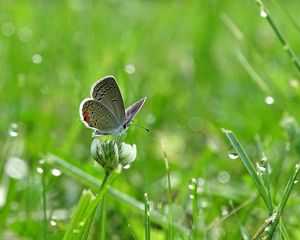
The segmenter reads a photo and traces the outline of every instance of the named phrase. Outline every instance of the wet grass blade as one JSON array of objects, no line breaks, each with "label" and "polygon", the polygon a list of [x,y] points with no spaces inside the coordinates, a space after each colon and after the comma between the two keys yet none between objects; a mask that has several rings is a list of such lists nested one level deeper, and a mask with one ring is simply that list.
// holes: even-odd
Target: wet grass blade
[{"label": "wet grass blade", "polygon": [[263,184],[263,183],[259,177],[254,166],[250,160],[248,156],[236,137],[235,136],[232,131],[231,131],[223,129],[222,130],[239,156],[252,179],[257,188],[260,195],[264,201],[268,208],[271,213],[272,211],[272,201],[271,203],[269,198],[267,190]]},{"label": "wet grass blade", "polygon": [[[269,239],[272,239],[275,233],[279,223],[285,207],[286,205],[292,190],[294,186],[298,181],[297,179],[300,169],[300,163],[296,164],[296,169],[293,175],[289,180],[287,184],[281,201],[278,207],[276,216],[272,225],[271,229],[269,233]],[[281,231],[284,232],[286,231]]]}]

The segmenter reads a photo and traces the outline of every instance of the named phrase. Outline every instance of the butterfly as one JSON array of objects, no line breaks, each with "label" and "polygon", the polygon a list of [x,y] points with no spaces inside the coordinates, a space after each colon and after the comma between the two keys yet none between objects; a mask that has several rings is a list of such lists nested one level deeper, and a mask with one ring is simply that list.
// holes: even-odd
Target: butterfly
[{"label": "butterfly", "polygon": [[95,130],[92,136],[107,135],[118,135],[124,132],[128,128],[131,121],[137,114],[142,107],[147,97],[141,99],[129,107],[125,111],[123,99],[119,88],[115,79],[113,76],[107,76],[95,82],[91,88],[90,94],[92,98],[87,98],[82,101],[80,105],[79,110],[80,117],[85,126]]}]

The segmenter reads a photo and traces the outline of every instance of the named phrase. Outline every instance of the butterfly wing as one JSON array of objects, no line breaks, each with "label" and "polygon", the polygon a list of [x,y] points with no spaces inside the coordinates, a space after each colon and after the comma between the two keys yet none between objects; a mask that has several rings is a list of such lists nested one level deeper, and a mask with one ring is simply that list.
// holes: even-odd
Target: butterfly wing
[{"label": "butterfly wing", "polygon": [[145,97],[141,99],[126,109],[125,114],[125,126],[128,126],[131,121],[136,115],[142,107],[146,99],[146,97]]},{"label": "butterfly wing", "polygon": [[120,132],[120,127],[118,121],[114,115],[107,109],[107,107],[100,102],[96,101],[93,99],[85,99],[81,102],[80,106],[79,111],[81,119],[85,125],[89,128],[95,129],[96,130],[94,135],[106,135],[117,134],[119,130]]},{"label": "butterfly wing", "polygon": [[94,99],[106,108],[106,109],[113,117],[115,119],[119,126],[123,124],[125,120],[125,111],[123,99],[119,88],[114,77],[112,76],[106,76],[98,81],[92,86],[91,91],[91,97]]}]

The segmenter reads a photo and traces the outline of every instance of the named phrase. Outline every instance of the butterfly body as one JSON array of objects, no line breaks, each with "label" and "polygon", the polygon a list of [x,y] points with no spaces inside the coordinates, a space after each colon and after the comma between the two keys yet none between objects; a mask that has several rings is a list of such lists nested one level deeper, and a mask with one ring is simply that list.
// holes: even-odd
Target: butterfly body
[{"label": "butterfly body", "polygon": [[80,105],[79,110],[80,117],[85,126],[95,130],[92,136],[105,135],[117,135],[122,133],[128,128],[130,123],[139,111],[143,105],[147,97],[141,99],[129,107],[125,110],[122,96],[119,88],[114,77],[112,76],[108,76],[103,78],[98,81],[92,86],[90,94],[92,98],[87,98],[82,101]]}]

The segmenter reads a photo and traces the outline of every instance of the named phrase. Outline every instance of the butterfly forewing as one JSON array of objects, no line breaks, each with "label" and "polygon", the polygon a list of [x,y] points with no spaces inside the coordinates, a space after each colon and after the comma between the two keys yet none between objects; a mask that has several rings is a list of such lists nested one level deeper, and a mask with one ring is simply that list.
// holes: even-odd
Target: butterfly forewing
[{"label": "butterfly forewing", "polygon": [[125,120],[125,110],[122,96],[118,86],[113,76],[108,76],[98,81],[92,86],[91,91],[91,97],[102,104],[102,105],[106,107],[107,111],[109,111],[112,116],[113,114],[118,124],[123,124]]},{"label": "butterfly forewing", "polygon": [[114,133],[115,129],[117,129],[119,125],[116,118],[115,117],[101,102],[98,102],[92,99],[85,99],[81,104],[81,110],[80,115],[82,120],[85,124],[86,126],[90,128],[97,129],[100,133],[101,135],[105,135]]}]

